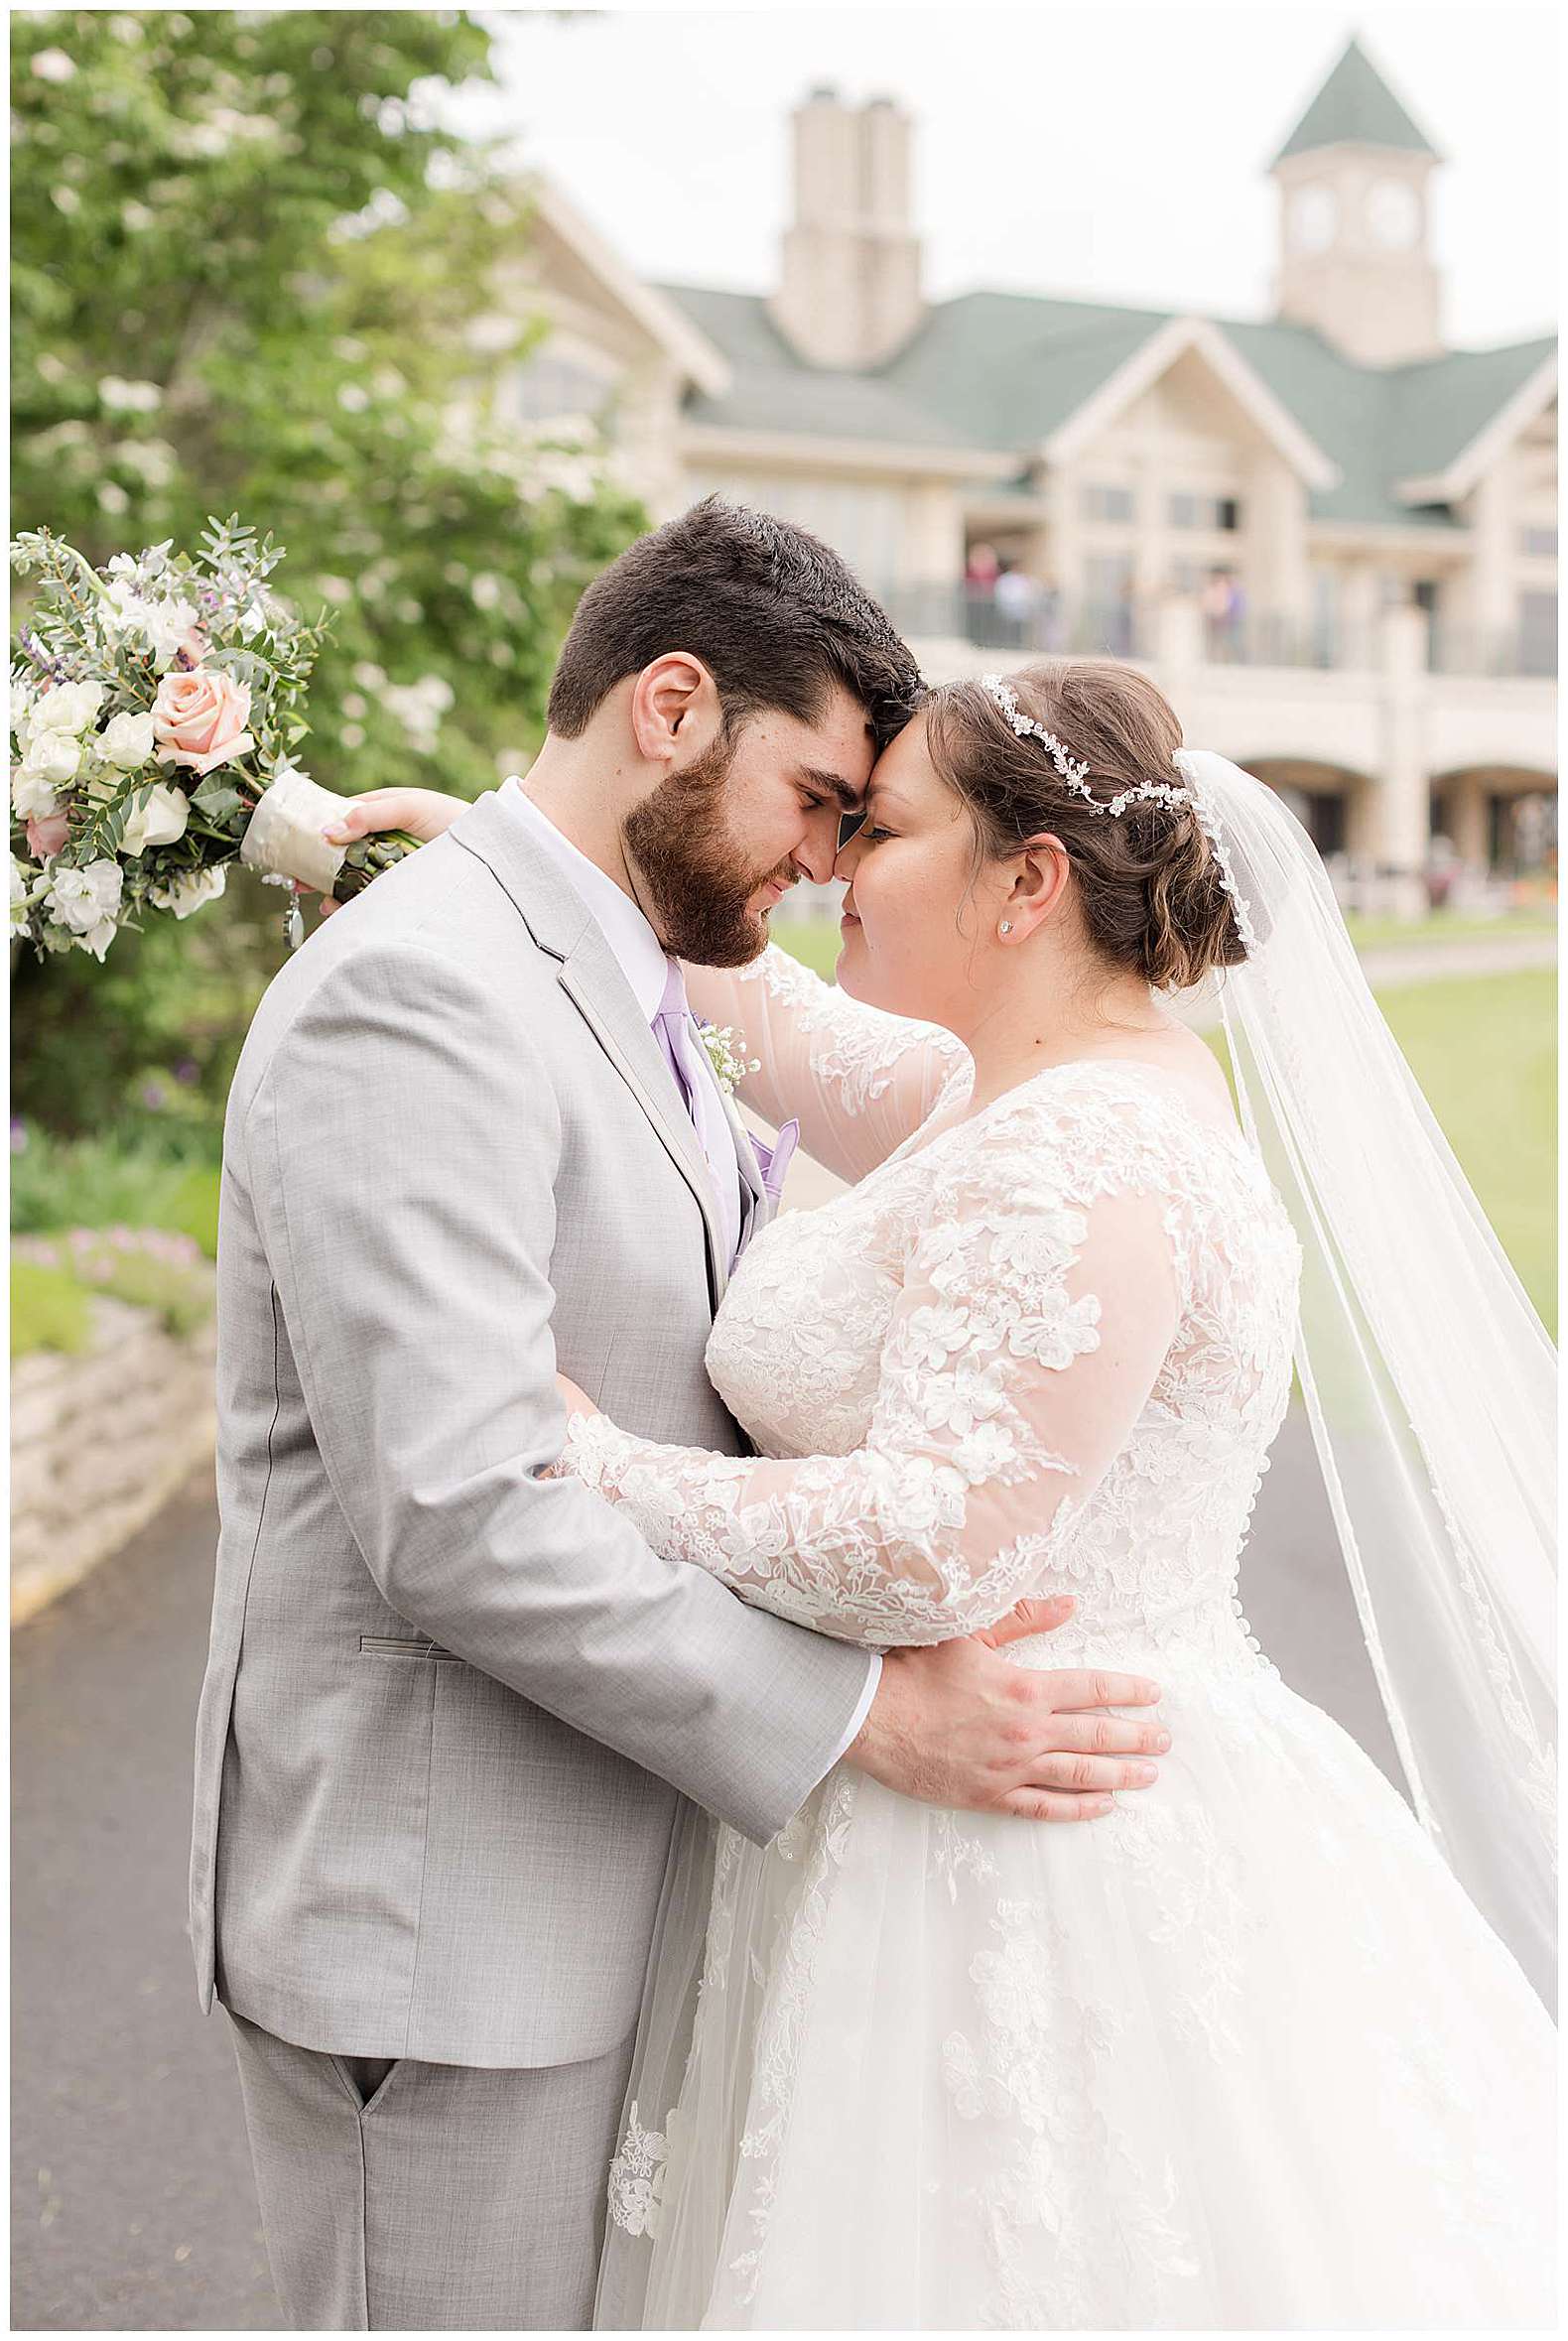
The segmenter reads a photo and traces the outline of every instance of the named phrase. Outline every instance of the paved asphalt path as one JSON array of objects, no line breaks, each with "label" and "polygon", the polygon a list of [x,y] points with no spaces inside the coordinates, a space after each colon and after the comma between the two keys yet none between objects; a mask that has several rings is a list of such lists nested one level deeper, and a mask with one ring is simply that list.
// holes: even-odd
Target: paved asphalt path
[{"label": "paved asphalt path", "polygon": [[[263,2249],[226,2019],[197,2014],[185,1912],[193,1726],[206,1642],[216,1516],[205,1474],[120,1554],[13,1637],[13,2330],[277,2330],[281,2324]],[[1393,1762],[1301,1417],[1291,1416],[1259,1498],[1243,1595],[1255,1633],[1296,1688],[1334,1713],[1392,1774]],[[792,1200],[815,1201],[814,1167],[791,1176]]]}]

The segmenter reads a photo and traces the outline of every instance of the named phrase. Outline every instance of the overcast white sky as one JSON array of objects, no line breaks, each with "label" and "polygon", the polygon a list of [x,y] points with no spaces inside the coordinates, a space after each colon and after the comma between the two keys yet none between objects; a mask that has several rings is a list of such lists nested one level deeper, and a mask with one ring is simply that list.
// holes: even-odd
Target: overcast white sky
[{"label": "overcast white sky", "polygon": [[507,93],[462,101],[461,119],[516,136],[641,275],[761,290],[771,287],[788,197],[787,113],[811,84],[832,81],[852,99],[888,92],[917,116],[917,218],[926,238],[927,290],[938,298],[980,284],[1247,317],[1270,313],[1277,196],[1265,169],[1354,30],[1447,164],[1435,176],[1436,254],[1446,279],[1448,338],[1476,345],[1551,330],[1556,318],[1558,122],[1562,110],[1556,6],[1438,7],[1385,0],[1354,10],[1259,0],[1225,6],[1131,6],[1116,0],[1049,0],[1026,9],[871,7],[485,11],[506,56]]}]

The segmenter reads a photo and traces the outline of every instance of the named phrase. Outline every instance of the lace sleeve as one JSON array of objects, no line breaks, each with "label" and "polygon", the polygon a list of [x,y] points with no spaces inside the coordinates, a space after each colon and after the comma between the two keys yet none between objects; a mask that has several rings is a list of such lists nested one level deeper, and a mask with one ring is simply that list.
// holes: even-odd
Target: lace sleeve
[{"label": "lace sleeve", "polygon": [[927,1119],[948,1083],[971,1068],[968,1053],[957,1038],[933,1025],[901,1018],[854,1000],[805,968],[774,944],[742,970],[686,966],[688,997],[695,1011],[708,1022],[734,1027],[744,1037],[744,1057],[760,1061],[760,1071],[739,1084],[741,1099],[776,1126],[792,1116],[800,1120],[802,1146],[829,1169],[850,1182],[866,1175]]},{"label": "lace sleeve", "polygon": [[1176,1332],[1178,1269],[1159,1197],[1104,1182],[1092,1193],[1044,1178],[1034,1149],[993,1145],[968,1174],[950,1179],[915,1240],[882,1351],[877,1397],[865,1447],[850,1454],[791,1460],[738,1459],[634,1439],[599,1415],[577,1418],[563,1460],[630,1517],[663,1555],[703,1566],[753,1604],[838,1638],[882,1646],[940,1642],[992,1623],[1044,1577],[1058,1524],[1091,1495],[1142,1412]]}]

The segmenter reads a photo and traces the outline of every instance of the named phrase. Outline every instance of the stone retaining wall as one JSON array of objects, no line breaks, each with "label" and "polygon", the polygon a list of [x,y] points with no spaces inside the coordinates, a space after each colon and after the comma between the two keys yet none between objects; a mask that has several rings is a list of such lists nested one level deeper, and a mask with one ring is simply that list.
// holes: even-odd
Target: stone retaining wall
[{"label": "stone retaining wall", "polygon": [[11,1614],[13,1626],[26,1621],[134,1535],[213,1450],[215,1330],[211,1319],[195,1335],[176,1339],[148,1312],[94,1295],[90,1346],[74,1357],[42,1351],[17,1360],[12,1369]]}]

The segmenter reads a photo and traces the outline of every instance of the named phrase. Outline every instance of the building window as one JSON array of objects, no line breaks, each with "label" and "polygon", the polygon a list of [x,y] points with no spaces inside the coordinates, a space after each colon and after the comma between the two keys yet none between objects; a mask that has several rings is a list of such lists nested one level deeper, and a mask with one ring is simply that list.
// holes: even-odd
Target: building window
[{"label": "building window", "polygon": [[1519,596],[1518,672],[1525,675],[1548,676],[1557,673],[1558,619],[1558,595],[1551,591],[1528,591]]},{"label": "building window", "polygon": [[1528,525],[1521,531],[1521,550],[1527,558],[1556,558],[1558,550],[1558,532],[1555,525]]},{"label": "building window", "polygon": [[1132,490],[1124,485],[1102,484],[1087,484],[1083,491],[1083,516],[1087,521],[1128,525],[1132,523],[1134,514]]},{"label": "building window", "polygon": [[1242,525],[1240,499],[1179,491],[1171,494],[1168,505],[1169,521],[1173,528],[1232,533],[1239,531]]}]

